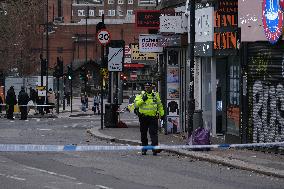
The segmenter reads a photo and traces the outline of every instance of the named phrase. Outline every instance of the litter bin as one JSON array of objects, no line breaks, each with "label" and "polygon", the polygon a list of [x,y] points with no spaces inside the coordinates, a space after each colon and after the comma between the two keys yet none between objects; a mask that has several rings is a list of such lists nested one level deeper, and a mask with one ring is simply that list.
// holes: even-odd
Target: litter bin
[{"label": "litter bin", "polygon": [[118,105],[114,104],[105,104],[105,109],[104,120],[105,120],[104,122],[104,126],[107,128],[115,128],[117,127],[118,119],[118,112],[117,114]]},{"label": "litter bin", "polygon": [[203,110],[195,110],[193,116],[193,131],[195,130],[199,127],[203,127]]}]

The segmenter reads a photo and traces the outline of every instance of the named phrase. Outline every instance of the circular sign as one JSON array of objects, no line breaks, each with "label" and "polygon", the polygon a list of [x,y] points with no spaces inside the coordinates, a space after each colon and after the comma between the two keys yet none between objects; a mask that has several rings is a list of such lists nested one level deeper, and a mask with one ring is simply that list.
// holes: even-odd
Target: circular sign
[{"label": "circular sign", "polygon": [[262,18],[264,30],[267,39],[268,39],[270,43],[274,44],[278,41],[281,36],[282,32],[283,20],[283,15],[281,11],[280,12],[279,0],[263,0],[262,5]]},{"label": "circular sign", "polygon": [[110,42],[111,37],[109,31],[108,31],[104,29],[102,30],[100,30],[97,35],[97,38],[99,42],[103,45],[105,45]]}]

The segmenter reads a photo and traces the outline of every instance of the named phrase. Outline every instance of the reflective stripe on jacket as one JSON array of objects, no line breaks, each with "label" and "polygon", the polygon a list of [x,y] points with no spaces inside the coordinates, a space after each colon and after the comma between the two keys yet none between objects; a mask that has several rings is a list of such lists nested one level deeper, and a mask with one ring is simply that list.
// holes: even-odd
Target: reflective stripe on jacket
[{"label": "reflective stripe on jacket", "polygon": [[[134,103],[134,106],[138,108],[139,108],[139,113],[146,116],[157,116],[158,114],[161,116],[165,115],[164,114],[164,110],[158,93],[153,92],[149,94],[144,91],[142,91],[142,93],[136,96]],[[144,95],[147,95],[148,99],[144,102],[142,98],[143,98]]]}]

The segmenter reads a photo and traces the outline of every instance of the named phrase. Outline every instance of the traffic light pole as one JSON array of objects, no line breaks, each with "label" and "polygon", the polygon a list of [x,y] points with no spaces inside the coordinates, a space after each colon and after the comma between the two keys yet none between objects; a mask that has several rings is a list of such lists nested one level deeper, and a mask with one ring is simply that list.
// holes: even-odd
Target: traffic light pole
[{"label": "traffic light pole", "polygon": [[59,114],[59,106],[60,98],[59,87],[59,83],[60,79],[59,81],[59,76],[57,76],[57,100],[56,113]]},{"label": "traffic light pole", "polygon": [[45,103],[47,106],[48,102],[48,96],[47,98],[48,90],[48,78],[49,72],[48,74],[49,62],[49,40],[48,29],[49,13],[49,2],[50,1],[46,0],[46,96]]},{"label": "traffic light pole", "polygon": [[66,95],[65,96],[66,90],[65,92],[66,88],[65,86],[66,84],[66,76],[63,76],[63,110],[65,110],[65,99],[66,101],[65,97]]},{"label": "traffic light pole", "polygon": [[70,102],[71,114],[73,110],[73,104],[72,106],[73,102],[72,104],[73,100],[73,59],[71,62],[71,66],[72,74],[70,82],[70,94],[71,92],[70,97]]},{"label": "traffic light pole", "polygon": [[[103,115],[104,117],[103,108],[103,92],[104,94],[103,87],[103,77],[102,70],[104,66],[105,62],[104,61],[105,57],[104,59],[104,45],[101,45],[101,81],[100,83],[101,87],[100,85],[101,91],[101,129],[103,130],[104,119]],[[104,14],[102,14],[102,24],[104,24]]]}]

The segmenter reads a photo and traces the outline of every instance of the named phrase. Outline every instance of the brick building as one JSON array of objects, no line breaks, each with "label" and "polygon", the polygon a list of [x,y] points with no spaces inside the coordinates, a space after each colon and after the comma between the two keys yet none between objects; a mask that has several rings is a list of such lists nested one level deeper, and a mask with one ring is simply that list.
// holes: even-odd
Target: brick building
[{"label": "brick building", "polygon": [[[101,53],[100,50],[100,45],[96,39],[96,26],[101,20],[102,14],[105,14],[105,23],[108,30],[111,34],[112,40],[124,40],[126,45],[127,44],[138,42],[139,34],[149,33],[147,29],[136,28],[135,21],[135,10],[155,9],[156,5],[156,0],[95,0],[49,0],[49,21],[53,23],[53,27],[52,32],[49,33],[49,69],[52,74],[52,70],[55,66],[57,57],[61,57],[64,62],[64,70],[66,71],[68,65],[73,61],[73,66],[75,69],[80,67],[85,63],[86,55],[86,48],[87,50],[87,60],[90,62],[95,63],[95,67],[92,65],[89,70],[92,74],[94,70],[98,70],[97,68],[100,62]],[[44,37],[40,43],[43,48],[43,54],[46,54],[46,42]],[[87,20],[87,28],[86,23],[87,10],[89,10],[89,16]]]}]

